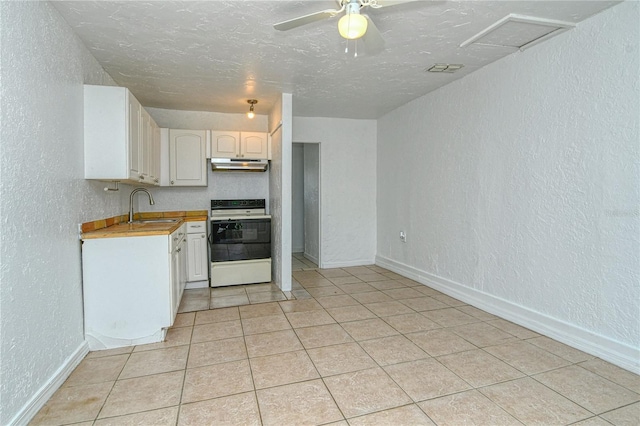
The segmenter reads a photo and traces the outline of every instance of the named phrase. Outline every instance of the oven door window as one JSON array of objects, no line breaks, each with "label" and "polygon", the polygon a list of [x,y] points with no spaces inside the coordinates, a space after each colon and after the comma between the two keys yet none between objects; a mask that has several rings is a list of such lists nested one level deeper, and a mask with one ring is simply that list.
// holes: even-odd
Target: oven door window
[{"label": "oven door window", "polygon": [[211,248],[212,262],[271,258],[271,226],[270,219],[244,219],[238,220],[212,221]]}]

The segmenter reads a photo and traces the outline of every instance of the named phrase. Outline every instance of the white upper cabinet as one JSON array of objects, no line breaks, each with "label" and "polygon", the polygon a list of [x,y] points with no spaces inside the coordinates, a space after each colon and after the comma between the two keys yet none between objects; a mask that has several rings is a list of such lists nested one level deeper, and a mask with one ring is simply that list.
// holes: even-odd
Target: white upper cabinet
[{"label": "white upper cabinet", "polygon": [[207,186],[207,164],[206,153],[207,131],[203,130],[191,130],[169,129],[169,156],[170,186]]},{"label": "white upper cabinet", "polygon": [[257,132],[241,132],[240,149],[241,158],[250,159],[268,159],[268,142],[267,133]]},{"label": "white upper cabinet", "polygon": [[143,165],[141,160],[143,144],[141,140],[142,121],[141,110],[142,109],[141,105],[133,95],[128,92],[128,99],[129,133],[128,137],[129,145],[129,179],[135,181],[139,180],[143,181],[144,177],[142,174]]},{"label": "white upper cabinet", "polygon": [[159,170],[153,150],[154,137],[152,129],[156,124],[133,95],[124,87],[84,85],[84,139],[85,179],[92,179],[133,183],[159,184],[158,176],[154,176],[154,170]]},{"label": "white upper cabinet", "polygon": [[240,150],[240,132],[212,131],[211,134],[211,158],[237,158]]},{"label": "white upper cabinet", "polygon": [[141,133],[140,144],[141,142],[140,151],[140,173],[142,176],[142,180],[152,182],[152,174],[153,176],[152,167],[152,142],[151,117],[145,110],[141,110],[141,121],[140,119],[141,128],[140,135]]},{"label": "white upper cabinet", "polygon": [[159,129],[153,118],[148,114],[146,110],[141,109],[141,156],[140,160],[142,165],[140,171],[144,182],[151,183],[158,186],[160,182],[159,176],[160,166],[160,136]]},{"label": "white upper cabinet", "polygon": [[161,132],[160,128],[151,117],[152,133],[151,145],[152,159],[152,164],[153,180],[155,185],[160,185],[161,171]]},{"label": "white upper cabinet", "polygon": [[211,158],[218,158],[249,159],[269,159],[268,146],[268,137],[267,133],[257,132],[211,131]]}]

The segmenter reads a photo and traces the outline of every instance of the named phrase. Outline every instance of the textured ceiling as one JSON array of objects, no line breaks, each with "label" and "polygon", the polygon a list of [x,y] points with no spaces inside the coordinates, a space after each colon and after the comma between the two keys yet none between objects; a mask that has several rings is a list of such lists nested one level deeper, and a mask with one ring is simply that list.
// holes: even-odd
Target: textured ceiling
[{"label": "textured ceiling", "polygon": [[[191,2],[143,1],[110,2],[58,1],[52,3],[104,68],[119,85],[128,87],[144,106],[174,109],[227,112],[247,112],[247,98],[257,98],[256,113],[266,114],[281,92],[293,93],[294,115],[354,118],[376,118],[414,99],[516,51],[511,47],[473,45],[460,49],[462,42],[509,14],[514,13],[577,23],[618,2],[614,1],[418,1],[375,10],[368,8],[367,12],[386,40],[386,50],[373,55],[365,55],[361,47],[357,58],[344,53],[346,42],[337,32],[337,17],[283,32],[273,30],[273,24],[317,11],[337,7],[335,1],[252,1],[236,0]],[[435,63],[464,63],[464,68],[454,74],[423,72]]]}]

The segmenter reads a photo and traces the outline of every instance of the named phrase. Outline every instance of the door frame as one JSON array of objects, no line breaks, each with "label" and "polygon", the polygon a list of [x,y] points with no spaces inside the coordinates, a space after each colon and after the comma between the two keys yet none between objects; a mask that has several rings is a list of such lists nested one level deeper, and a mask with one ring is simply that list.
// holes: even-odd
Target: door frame
[{"label": "door frame", "polygon": [[[292,144],[314,144],[318,146],[318,257],[317,262],[318,268],[323,268],[322,262],[323,254],[322,232],[323,204],[322,168],[322,143],[314,141],[297,141],[293,140]],[[304,171],[304,164],[303,169]]]}]

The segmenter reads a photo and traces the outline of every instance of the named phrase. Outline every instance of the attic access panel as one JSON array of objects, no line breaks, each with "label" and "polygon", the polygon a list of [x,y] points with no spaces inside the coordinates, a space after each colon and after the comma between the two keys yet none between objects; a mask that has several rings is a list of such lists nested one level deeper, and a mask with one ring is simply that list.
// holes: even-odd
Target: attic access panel
[{"label": "attic access panel", "polygon": [[460,44],[460,47],[466,47],[472,44],[511,47],[523,50],[549,38],[575,27],[575,24],[568,22],[547,19],[514,14],[510,14]]}]

